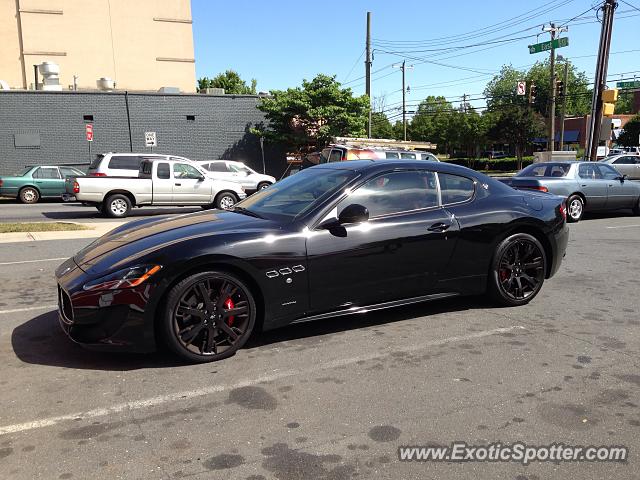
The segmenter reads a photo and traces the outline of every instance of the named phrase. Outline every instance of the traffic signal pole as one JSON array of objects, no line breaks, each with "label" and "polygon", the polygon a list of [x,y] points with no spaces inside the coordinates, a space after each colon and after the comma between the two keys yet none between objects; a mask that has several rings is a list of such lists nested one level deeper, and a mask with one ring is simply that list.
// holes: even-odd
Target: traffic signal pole
[{"label": "traffic signal pole", "polygon": [[585,157],[592,161],[597,161],[597,152],[600,139],[603,106],[602,93],[606,86],[607,71],[614,14],[617,4],[617,0],[606,0],[601,8],[603,13],[601,33],[596,70],[592,100],[592,106],[591,115],[588,133],[588,141],[586,145]]},{"label": "traffic signal pole", "polygon": [[568,88],[568,60],[565,59],[564,72],[563,81],[562,104],[562,113],[560,119],[560,129],[559,150],[562,151],[564,146],[564,138],[565,128],[564,123],[566,112],[566,107]]}]

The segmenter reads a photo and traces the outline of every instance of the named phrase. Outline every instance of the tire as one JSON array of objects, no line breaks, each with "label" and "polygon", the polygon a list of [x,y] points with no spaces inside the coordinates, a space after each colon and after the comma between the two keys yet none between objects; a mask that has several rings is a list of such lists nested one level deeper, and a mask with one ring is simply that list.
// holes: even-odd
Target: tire
[{"label": "tire", "polygon": [[259,191],[272,185],[272,183],[268,182],[262,182],[257,185],[257,191]]},{"label": "tire", "polygon": [[231,210],[238,201],[238,197],[231,192],[221,192],[216,196],[215,200],[215,204],[216,208],[224,210]]},{"label": "tire", "polygon": [[567,201],[567,222],[571,223],[575,223],[581,220],[584,212],[584,202],[579,195],[571,195]]},{"label": "tire", "polygon": [[104,203],[103,209],[103,213],[107,216],[111,218],[123,218],[127,217],[131,210],[132,206],[130,199],[126,195],[120,194],[115,194],[108,197]]},{"label": "tire", "polygon": [[40,193],[36,188],[32,187],[23,187],[19,192],[19,199],[22,203],[27,204],[34,204],[38,202],[40,198]]},{"label": "tire", "polygon": [[634,215],[639,216],[640,216],[640,198],[636,201],[635,205],[632,209]]},{"label": "tire", "polygon": [[547,259],[544,249],[539,241],[531,235],[523,233],[518,233],[505,238],[497,247],[492,262],[488,280],[488,294],[499,304],[505,306],[519,306],[529,303],[539,292],[544,282],[547,266]]},{"label": "tire", "polygon": [[96,208],[98,212],[102,214],[104,211],[104,203],[100,203],[102,204],[95,205],[95,209]]},{"label": "tire", "polygon": [[[224,272],[208,271],[192,275],[179,282],[169,292],[162,320],[161,332],[169,349],[183,359],[192,363],[202,363],[220,360],[234,355],[245,343],[251,334],[255,325],[256,315],[256,306],[254,298],[248,287],[236,276]],[[233,316],[229,314],[230,310],[237,311]]]}]

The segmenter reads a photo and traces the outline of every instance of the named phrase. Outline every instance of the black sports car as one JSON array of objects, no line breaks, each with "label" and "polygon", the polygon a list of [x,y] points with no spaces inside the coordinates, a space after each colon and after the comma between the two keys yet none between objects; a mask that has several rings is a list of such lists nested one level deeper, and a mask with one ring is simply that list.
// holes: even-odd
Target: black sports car
[{"label": "black sports car", "polygon": [[168,218],[148,218],[127,223],[92,243],[57,269],[60,326],[76,343],[99,348],[118,347],[141,352],[153,350],[160,340],[184,358],[197,363],[229,357],[243,345],[253,330],[270,329],[294,323],[374,310],[451,296],[488,293],[499,303],[512,306],[528,303],[540,290],[544,281],[557,271],[565,253],[568,237],[564,199],[547,193],[518,191],[475,171],[444,163],[396,160],[363,160],[319,165],[297,173],[241,201],[233,211],[208,211]]}]

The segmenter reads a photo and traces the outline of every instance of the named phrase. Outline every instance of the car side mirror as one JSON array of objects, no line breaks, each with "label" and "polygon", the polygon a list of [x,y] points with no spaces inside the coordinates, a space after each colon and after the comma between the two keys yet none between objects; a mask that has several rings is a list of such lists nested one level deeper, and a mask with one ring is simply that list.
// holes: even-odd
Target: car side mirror
[{"label": "car side mirror", "polygon": [[621,175],[617,177],[618,180],[622,182],[624,182],[628,177],[628,175],[624,174],[625,175]]},{"label": "car side mirror", "polygon": [[369,217],[369,213],[368,209],[364,206],[359,204],[351,204],[344,208],[340,213],[338,217],[338,223],[342,225],[345,224],[349,224],[360,223],[368,221]]},{"label": "car side mirror", "polygon": [[205,176],[204,175],[200,175],[198,178],[198,181],[203,181],[205,180]]}]

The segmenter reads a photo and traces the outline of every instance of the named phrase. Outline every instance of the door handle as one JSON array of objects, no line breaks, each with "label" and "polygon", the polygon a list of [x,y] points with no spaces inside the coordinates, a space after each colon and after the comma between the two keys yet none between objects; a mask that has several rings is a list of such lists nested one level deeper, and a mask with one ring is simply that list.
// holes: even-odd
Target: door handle
[{"label": "door handle", "polygon": [[437,232],[443,232],[449,229],[451,225],[452,224],[448,224],[440,222],[432,225],[427,229],[428,231]]},{"label": "door handle", "polygon": [[175,186],[181,186],[181,183],[175,183]]},{"label": "door handle", "polygon": [[587,184],[581,184],[581,187],[587,187]]}]

